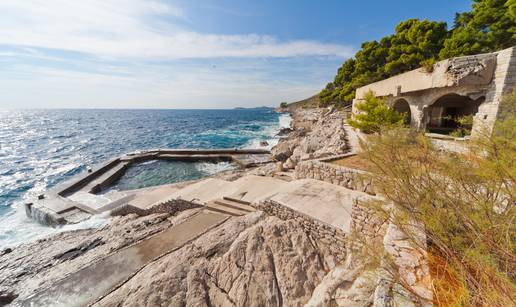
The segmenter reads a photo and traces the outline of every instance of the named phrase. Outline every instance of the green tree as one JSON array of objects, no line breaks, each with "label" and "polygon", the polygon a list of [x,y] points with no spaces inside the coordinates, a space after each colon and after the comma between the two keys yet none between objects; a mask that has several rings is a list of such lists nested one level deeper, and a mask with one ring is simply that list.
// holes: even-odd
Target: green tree
[{"label": "green tree", "polygon": [[426,20],[420,21],[416,19],[410,19],[397,25],[396,30],[396,35],[392,36],[391,41],[391,46],[388,50],[387,62],[384,68],[385,71],[384,76],[391,76],[420,67],[424,61],[436,59],[443,45],[444,41],[447,36],[447,25],[443,22],[433,22]]},{"label": "green tree", "polygon": [[333,82],[328,83],[326,87],[320,92],[320,106],[326,106],[332,104],[350,104],[354,98],[356,88],[423,66],[427,71],[431,71],[434,63],[438,60],[457,56],[496,51],[516,45],[516,0],[474,0],[471,11],[457,14],[455,19],[454,28],[448,32],[446,23],[426,20],[409,19],[400,23],[396,26],[394,34],[384,37],[378,41],[364,42],[354,58],[346,60],[338,70]]},{"label": "green tree", "polygon": [[287,108],[288,104],[287,102],[281,102],[280,104],[280,108]]},{"label": "green tree", "polygon": [[[507,5],[509,9],[509,13],[512,18],[516,19],[516,0],[508,0]],[[513,33],[514,35],[514,32]]]},{"label": "green tree", "polygon": [[516,45],[516,15],[510,12],[516,11],[516,2],[513,0],[474,0],[471,12],[467,12],[456,14],[455,24],[450,37],[444,41],[444,47],[440,52],[440,58],[443,59],[458,56],[489,52],[504,49]]},{"label": "green tree", "polygon": [[339,69],[333,82],[329,83],[320,94],[321,104],[325,106],[332,103],[340,103],[349,104],[354,98],[355,90],[360,87],[420,66],[429,61],[435,61],[447,35],[446,24],[442,22],[434,22],[426,20],[410,19],[398,24],[393,35],[387,36],[378,41],[364,42],[354,58],[346,60]]},{"label": "green tree", "polygon": [[365,133],[371,133],[380,132],[382,128],[386,127],[401,126],[404,124],[406,115],[400,113],[394,110],[387,105],[384,99],[376,97],[372,91],[365,94],[363,102],[357,104],[356,109],[360,112],[347,121],[351,126],[360,130]]}]

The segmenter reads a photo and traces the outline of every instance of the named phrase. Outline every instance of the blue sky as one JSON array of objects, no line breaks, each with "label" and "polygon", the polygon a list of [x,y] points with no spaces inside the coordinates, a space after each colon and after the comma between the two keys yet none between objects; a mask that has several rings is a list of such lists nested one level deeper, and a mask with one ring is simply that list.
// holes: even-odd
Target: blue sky
[{"label": "blue sky", "polygon": [[470,10],[470,1],[461,0],[405,1],[398,0],[382,1],[336,1],[269,1],[202,0],[197,1],[147,0],[1,0],[0,8],[0,108],[228,108],[238,106],[276,105],[283,101],[294,101],[313,95],[332,79],[339,65],[347,58],[353,55],[363,41],[378,39],[392,32],[398,22],[410,18],[441,20],[452,24],[455,13]]}]

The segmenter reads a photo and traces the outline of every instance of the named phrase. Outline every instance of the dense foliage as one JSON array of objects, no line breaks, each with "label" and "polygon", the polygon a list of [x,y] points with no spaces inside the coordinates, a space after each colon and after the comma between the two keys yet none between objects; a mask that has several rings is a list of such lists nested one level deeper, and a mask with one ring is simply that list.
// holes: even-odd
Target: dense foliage
[{"label": "dense foliage", "polygon": [[402,114],[389,107],[384,99],[376,97],[373,92],[367,92],[364,97],[364,101],[356,105],[357,111],[359,111],[353,118],[348,120],[348,122],[351,126],[360,130],[365,133],[371,133],[380,132],[381,129],[387,126],[390,127],[401,127],[405,121],[406,114]]},{"label": "dense foliage", "polygon": [[[371,207],[388,219],[410,236],[414,225],[425,232],[432,282],[434,303],[439,306],[516,306],[516,184],[516,116],[513,107],[495,127],[494,133],[486,133],[468,144],[468,150],[461,153],[445,153],[436,149],[424,135],[407,129],[388,129],[378,134],[372,134],[364,145],[364,156],[372,163],[370,169],[377,190],[393,207],[388,209],[380,202],[370,202]],[[393,275],[393,280],[403,285],[402,277]],[[415,232],[412,242],[420,242],[419,235]],[[512,94],[510,104],[516,104],[516,96]],[[387,265],[386,257],[382,262]]]},{"label": "dense foliage", "polygon": [[500,0],[478,0],[474,2],[472,11],[458,14],[456,15],[454,28],[450,37],[444,42],[444,46],[439,54],[441,59],[458,56],[489,52],[499,50],[516,45],[516,18],[511,13],[510,6],[514,10],[514,1]]},{"label": "dense foliage", "polygon": [[471,11],[456,15],[454,28],[448,31],[446,23],[425,20],[411,19],[402,22],[396,26],[394,34],[385,37],[377,41],[372,41],[363,43],[360,50],[356,53],[354,58],[349,59],[339,68],[334,81],[327,84],[326,88],[320,92],[320,101],[322,106],[333,104],[344,104],[351,103],[357,88],[421,66],[431,69],[433,63],[441,59],[457,56],[474,54],[499,50],[516,45],[516,0],[474,0]]}]

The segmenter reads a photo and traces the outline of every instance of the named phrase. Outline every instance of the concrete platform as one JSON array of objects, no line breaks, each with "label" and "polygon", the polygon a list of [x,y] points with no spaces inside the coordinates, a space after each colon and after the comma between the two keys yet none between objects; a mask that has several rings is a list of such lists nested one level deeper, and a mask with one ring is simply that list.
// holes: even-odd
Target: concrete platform
[{"label": "concrete platform", "polygon": [[289,183],[278,178],[250,175],[240,178],[232,183],[232,189],[224,196],[249,203],[257,202],[271,196],[285,188]]},{"label": "concrete platform", "polygon": [[162,202],[171,199],[181,199],[201,204],[205,204],[216,199],[224,198],[228,198],[247,203],[251,203],[269,197],[282,189],[288,182],[276,178],[250,175],[248,175],[231,182],[215,178],[210,178],[191,185],[167,196],[167,198],[161,200]]},{"label": "concrete platform", "polygon": [[368,199],[373,197],[365,193],[349,189],[321,181],[312,179],[301,179],[289,183],[281,191],[270,197],[270,200],[287,207],[293,210],[304,214],[342,230],[347,233],[350,231],[351,223],[351,212],[353,203],[355,199]]},{"label": "concrete platform", "polygon": [[161,203],[162,202],[172,199],[182,199],[187,201],[194,202],[201,204],[205,204],[213,200],[223,197],[227,193],[228,189],[232,189],[231,182],[225,180],[214,178],[209,178],[193,184],[186,187],[182,189],[172,193],[161,199]]},{"label": "concrete platform", "polygon": [[[271,161],[270,151],[261,149],[157,149],[126,154],[92,167],[87,171],[58,186],[39,196],[37,200],[25,205],[27,216],[48,225],[55,225],[78,222],[100,212],[104,212],[125,204],[129,204],[141,209],[145,209],[165,199],[178,189],[163,188],[162,190],[121,193],[115,197],[108,197],[99,194],[122,176],[131,164],[157,159],[179,161],[231,161],[243,167],[249,167]],[[222,194],[213,194],[222,186],[215,186],[205,185],[206,191],[196,190],[196,186],[182,192],[179,196],[186,200],[197,198],[204,203],[223,196]],[[226,189],[226,194],[231,192]]]}]

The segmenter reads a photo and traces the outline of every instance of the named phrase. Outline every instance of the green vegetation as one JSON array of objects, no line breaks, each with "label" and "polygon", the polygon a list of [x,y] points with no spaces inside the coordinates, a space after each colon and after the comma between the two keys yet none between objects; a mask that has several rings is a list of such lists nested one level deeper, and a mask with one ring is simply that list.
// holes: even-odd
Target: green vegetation
[{"label": "green vegetation", "polygon": [[471,135],[471,131],[473,123],[473,115],[469,115],[467,116],[463,116],[456,119],[454,119],[457,123],[458,124],[458,128],[449,134],[452,136],[455,137],[463,137]]},{"label": "green vegetation", "polygon": [[349,59],[339,68],[334,81],[327,84],[320,94],[320,106],[349,104],[354,97],[356,88],[423,66],[427,71],[431,71],[436,61],[450,57],[496,51],[516,45],[516,0],[474,0],[471,11],[456,15],[454,27],[448,32],[446,23],[425,20],[411,19],[402,22],[396,26],[395,33],[382,39],[363,43],[360,50],[356,53],[354,58]]},{"label": "green vegetation", "polygon": [[348,120],[348,122],[351,126],[360,130],[365,133],[374,133],[380,132],[383,127],[401,127],[405,122],[406,114],[402,114],[392,109],[386,104],[385,99],[376,97],[372,91],[366,93],[364,97],[364,102],[357,104],[356,108],[359,113],[355,114],[353,118]]},{"label": "green vegetation", "polygon": [[454,28],[450,36],[444,43],[444,47],[439,54],[441,59],[464,55],[490,52],[510,47],[516,44],[516,20],[514,15],[511,16],[511,10],[515,10],[515,5],[514,1],[500,0],[475,0],[472,6],[472,11],[458,14],[456,15]]},{"label": "green vegetation", "polygon": [[280,108],[287,108],[288,104],[287,102],[281,102],[280,104]]},{"label": "green vegetation", "polygon": [[[389,220],[410,236],[415,225],[426,234],[428,258],[432,280],[434,304],[441,306],[516,306],[516,159],[516,94],[506,96],[503,103],[508,106],[501,121],[497,122],[493,132],[482,132],[478,138],[468,143],[468,150],[463,153],[445,153],[434,148],[430,140],[422,134],[405,128],[383,129],[382,133],[372,134],[363,144],[364,156],[372,164],[369,168],[376,189],[393,207],[386,208],[383,202],[371,202],[367,204],[385,219]],[[403,286],[403,281],[394,268],[389,270],[393,280]],[[385,255],[382,259],[384,265],[394,267],[394,263]],[[369,250],[373,262],[381,252]],[[414,235],[412,242],[421,242],[419,235]]]}]

